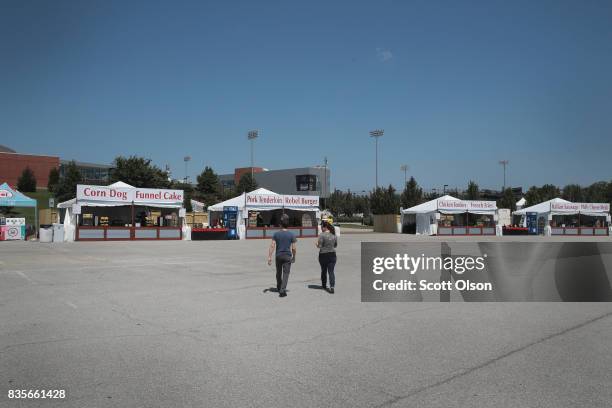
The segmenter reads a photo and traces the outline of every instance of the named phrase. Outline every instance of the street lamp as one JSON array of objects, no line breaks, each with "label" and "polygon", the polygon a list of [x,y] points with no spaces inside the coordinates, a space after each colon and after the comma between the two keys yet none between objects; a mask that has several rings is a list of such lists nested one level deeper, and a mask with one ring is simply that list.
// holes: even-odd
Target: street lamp
[{"label": "street lamp", "polygon": [[383,136],[385,130],[381,129],[377,129],[369,132],[370,136],[374,138],[375,138],[376,144],[376,188],[378,188],[378,139]]},{"label": "street lamp", "polygon": [[499,164],[503,166],[503,185],[502,194],[504,190],[505,192],[506,186],[506,167],[509,163],[509,161],[507,160],[501,160],[500,159]]},{"label": "street lamp", "polygon": [[251,180],[253,180],[254,176],[254,169],[253,171],[254,163],[254,142],[255,140],[258,136],[258,130],[252,130],[248,132],[248,140],[250,140],[251,149],[250,153],[251,159]]},{"label": "street lamp", "polygon": [[325,200],[325,208],[327,203],[326,194],[327,189],[328,191],[327,178],[328,160],[326,156],[324,158],[324,182],[322,192],[323,197]]},{"label": "street lamp", "polygon": [[191,156],[186,156],[184,157],[185,167],[185,177],[184,182],[187,183],[188,177],[188,163],[191,159]]},{"label": "street lamp", "polygon": [[400,166],[400,169],[403,173],[404,171],[404,188],[406,188],[407,182],[407,171],[409,170],[409,166],[406,164],[404,164]]}]

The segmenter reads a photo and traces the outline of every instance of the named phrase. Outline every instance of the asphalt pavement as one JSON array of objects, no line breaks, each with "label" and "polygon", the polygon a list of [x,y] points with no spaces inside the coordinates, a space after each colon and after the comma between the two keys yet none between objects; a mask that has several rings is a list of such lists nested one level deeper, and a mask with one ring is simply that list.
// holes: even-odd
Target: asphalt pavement
[{"label": "asphalt pavement", "polygon": [[[313,288],[320,283],[314,239],[300,239],[286,299],[269,289],[275,286],[274,270],[266,264],[268,240],[175,242],[114,242],[47,244],[28,242],[0,242],[0,407],[493,407],[611,407],[612,391],[612,303],[360,303],[360,241],[404,241],[416,238],[393,234],[347,234],[339,237],[336,294]],[[14,390],[66,390],[66,399],[10,400],[7,392]]]}]

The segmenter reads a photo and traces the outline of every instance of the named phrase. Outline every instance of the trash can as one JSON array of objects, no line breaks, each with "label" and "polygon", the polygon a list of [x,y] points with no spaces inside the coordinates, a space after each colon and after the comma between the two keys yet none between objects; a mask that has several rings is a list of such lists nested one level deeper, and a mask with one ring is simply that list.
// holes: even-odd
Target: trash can
[{"label": "trash can", "polygon": [[54,223],[53,226],[53,242],[64,242],[64,225],[59,223]]},{"label": "trash can", "polygon": [[51,225],[42,225],[40,226],[39,235],[39,242],[43,242],[48,243],[53,242],[53,226]]}]

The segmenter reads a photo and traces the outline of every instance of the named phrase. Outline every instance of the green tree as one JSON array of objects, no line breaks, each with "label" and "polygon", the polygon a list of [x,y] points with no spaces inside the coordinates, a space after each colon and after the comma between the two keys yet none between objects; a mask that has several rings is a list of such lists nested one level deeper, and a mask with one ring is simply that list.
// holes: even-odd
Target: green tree
[{"label": "green tree", "polygon": [[404,208],[410,208],[419,204],[423,202],[423,190],[419,186],[414,177],[410,177],[410,180],[407,182],[403,192],[402,193],[400,198],[401,202],[401,206]]},{"label": "green tree", "polygon": [[252,178],[250,171],[242,175],[236,188],[236,194],[241,194],[245,192],[250,192],[258,188],[258,186],[253,176]]},{"label": "green tree", "polygon": [[75,197],[76,193],[77,184],[82,183],[82,176],[79,170],[74,161],[72,161],[66,165],[64,175],[57,184],[54,189],[54,194],[58,202],[66,201]]},{"label": "green tree", "polygon": [[540,189],[540,195],[542,199],[542,201],[546,201],[551,200],[551,199],[560,197],[561,195],[560,189],[558,187],[551,184],[544,184]]},{"label": "green tree", "polygon": [[121,156],[117,156],[114,161],[110,177],[110,182],[122,181],[135,187],[148,188],[166,188],[170,187],[170,183],[167,172],[152,164],[150,159],[134,156],[128,158]]},{"label": "green tree", "polygon": [[535,186],[531,186],[525,194],[525,201],[526,199],[525,207],[527,207],[535,205],[541,203],[542,201],[539,189]]},{"label": "green tree", "polygon": [[27,166],[23,171],[18,180],[17,185],[17,189],[22,192],[36,192],[36,179],[32,170]]},{"label": "green tree", "polygon": [[526,206],[530,206],[556,198],[561,196],[561,191],[557,186],[550,184],[546,184],[541,187],[531,186],[525,195],[526,202]]},{"label": "green tree", "polygon": [[479,187],[477,183],[471,180],[470,179],[466,192],[466,196],[467,200],[478,200],[480,197]]},{"label": "green tree", "polygon": [[399,214],[400,200],[395,190],[391,184],[387,189],[379,187],[372,192],[370,196],[370,201],[372,214]]},{"label": "green tree", "polygon": [[590,202],[609,202],[611,197],[609,195],[609,183],[602,181],[596,182],[592,184],[585,189],[585,201]]},{"label": "green tree", "polygon": [[330,195],[327,201],[327,209],[335,216],[333,217],[337,217],[341,214],[343,205],[342,203],[343,199],[343,192],[337,189],[335,189]]},{"label": "green tree", "polygon": [[355,196],[354,201],[355,199],[355,212],[358,213],[363,214],[364,217],[368,216],[370,213],[369,197],[360,195],[359,196]]},{"label": "green tree", "polygon": [[58,184],[60,180],[60,176],[59,171],[56,167],[53,167],[49,172],[48,178],[48,182],[47,187],[49,192],[54,193],[54,191]]},{"label": "green tree", "polygon": [[184,201],[183,205],[187,212],[191,212],[193,211],[191,203],[191,199],[193,198],[194,193],[194,189],[192,185],[188,183],[180,182],[174,182],[171,187],[174,189],[184,190]]},{"label": "green tree", "polygon": [[348,217],[352,217],[354,215],[355,211],[355,205],[354,194],[350,192],[350,190],[344,195],[343,206],[343,211],[344,215]]},{"label": "green tree", "polygon": [[208,206],[218,203],[222,198],[222,186],[218,177],[211,167],[206,166],[202,172],[197,177],[196,193],[198,198],[199,198]]},{"label": "green tree", "polygon": [[502,197],[498,200],[497,204],[498,208],[501,208],[510,209],[511,212],[516,210],[516,204],[514,195],[511,188],[507,188],[502,192]]},{"label": "green tree", "polygon": [[574,202],[583,202],[584,200],[583,188],[577,184],[569,184],[564,187],[562,193],[562,198],[569,201]]}]

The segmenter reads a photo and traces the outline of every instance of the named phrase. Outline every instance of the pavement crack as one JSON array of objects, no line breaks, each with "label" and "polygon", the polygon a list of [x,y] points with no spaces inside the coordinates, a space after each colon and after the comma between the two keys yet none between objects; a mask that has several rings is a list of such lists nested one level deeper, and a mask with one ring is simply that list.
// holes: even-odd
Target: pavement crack
[{"label": "pavement crack", "polygon": [[476,371],[491,365],[501,360],[521,352],[527,349],[540,344],[557,337],[562,336],[572,331],[578,330],[593,323],[607,318],[612,316],[612,312],[608,312],[603,315],[598,316],[573,326],[569,327],[536,340],[485,361],[480,364],[458,372],[455,374],[433,383],[422,386],[413,390],[407,394],[400,396],[396,396],[376,406],[378,408],[387,407],[401,401],[412,397],[423,392],[451,382],[458,378],[468,375]]}]

